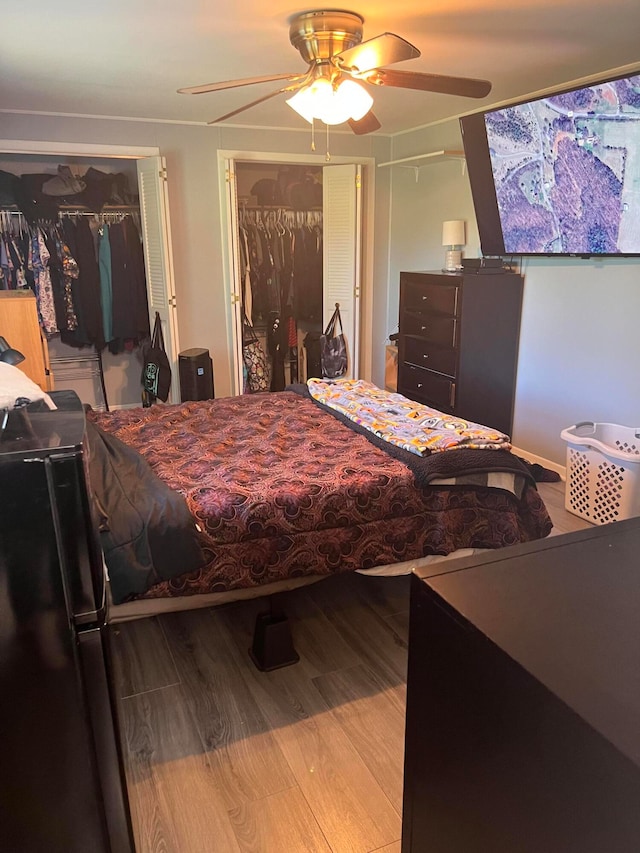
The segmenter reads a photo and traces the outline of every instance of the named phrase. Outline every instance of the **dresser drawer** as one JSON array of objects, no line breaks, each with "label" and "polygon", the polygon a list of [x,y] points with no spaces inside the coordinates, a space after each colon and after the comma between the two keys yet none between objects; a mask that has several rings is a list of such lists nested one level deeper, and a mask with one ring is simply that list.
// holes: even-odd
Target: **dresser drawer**
[{"label": "dresser drawer", "polygon": [[457,354],[456,350],[450,347],[445,348],[435,345],[421,337],[407,336],[403,337],[404,348],[401,356],[402,360],[417,366],[437,371],[454,377],[456,373],[456,364]]},{"label": "dresser drawer", "polygon": [[456,347],[457,318],[433,314],[422,314],[405,310],[401,313],[399,330],[401,335],[409,335],[422,337],[435,344],[445,347]]},{"label": "dresser drawer", "polygon": [[459,296],[460,288],[458,284],[443,284],[431,283],[420,280],[413,280],[408,277],[402,280],[403,290],[402,304],[404,308],[411,311],[432,312],[454,316],[458,314]]},{"label": "dresser drawer", "polygon": [[441,374],[405,363],[399,365],[398,386],[398,392],[402,395],[421,403],[431,406],[443,412],[450,412],[455,405],[455,382],[450,378]]}]

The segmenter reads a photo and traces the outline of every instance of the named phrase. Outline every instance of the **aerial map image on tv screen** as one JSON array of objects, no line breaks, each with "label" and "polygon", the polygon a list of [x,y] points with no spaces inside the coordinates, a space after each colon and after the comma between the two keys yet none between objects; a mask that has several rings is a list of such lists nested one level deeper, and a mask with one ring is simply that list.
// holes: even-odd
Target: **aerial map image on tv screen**
[{"label": "aerial map image on tv screen", "polygon": [[640,254],[640,74],[487,113],[485,119],[487,136],[506,253],[581,254]]}]

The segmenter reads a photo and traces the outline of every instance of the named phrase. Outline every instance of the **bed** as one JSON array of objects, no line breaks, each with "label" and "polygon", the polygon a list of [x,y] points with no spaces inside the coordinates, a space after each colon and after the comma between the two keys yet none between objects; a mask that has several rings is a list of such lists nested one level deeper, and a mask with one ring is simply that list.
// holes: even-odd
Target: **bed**
[{"label": "bed", "polygon": [[[201,606],[286,589],[340,572],[361,571],[398,573],[429,559],[440,559],[473,549],[495,549],[547,536],[553,527],[528,465],[508,450],[455,449],[420,457],[385,441],[310,397],[304,385],[277,392],[108,412],[89,411],[87,419],[91,437],[91,480],[104,520],[109,518],[108,502],[114,478],[125,496],[137,487],[141,498],[159,487],[182,504],[154,515],[162,518],[159,567],[149,560],[142,571],[129,572],[126,552],[110,563],[109,548],[104,548],[111,582],[111,622],[191,606]],[[133,458],[133,477],[110,471],[111,483],[104,484],[105,457],[110,465],[120,452]],[[175,539],[168,525],[175,514],[184,539]],[[150,480],[140,480],[141,465],[148,469]]]}]

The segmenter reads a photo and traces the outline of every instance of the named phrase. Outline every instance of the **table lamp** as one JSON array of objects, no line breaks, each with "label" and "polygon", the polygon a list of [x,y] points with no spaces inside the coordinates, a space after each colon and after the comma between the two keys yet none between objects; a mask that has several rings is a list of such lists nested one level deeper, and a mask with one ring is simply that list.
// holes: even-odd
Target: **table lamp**
[{"label": "table lamp", "polygon": [[446,247],[445,264],[444,271],[456,271],[462,269],[462,253],[461,249],[465,244],[465,221],[461,220],[443,221],[443,228],[442,245]]}]

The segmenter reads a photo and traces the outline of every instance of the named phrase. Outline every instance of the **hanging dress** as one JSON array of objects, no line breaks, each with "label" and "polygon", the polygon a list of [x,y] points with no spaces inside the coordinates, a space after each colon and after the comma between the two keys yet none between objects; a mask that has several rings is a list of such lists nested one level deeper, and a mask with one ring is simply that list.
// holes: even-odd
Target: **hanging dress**
[{"label": "hanging dress", "polygon": [[49,266],[50,254],[47,248],[43,232],[40,227],[34,227],[30,247],[29,266],[34,275],[34,284],[39,316],[41,326],[46,334],[51,335],[58,332],[58,328]]}]

